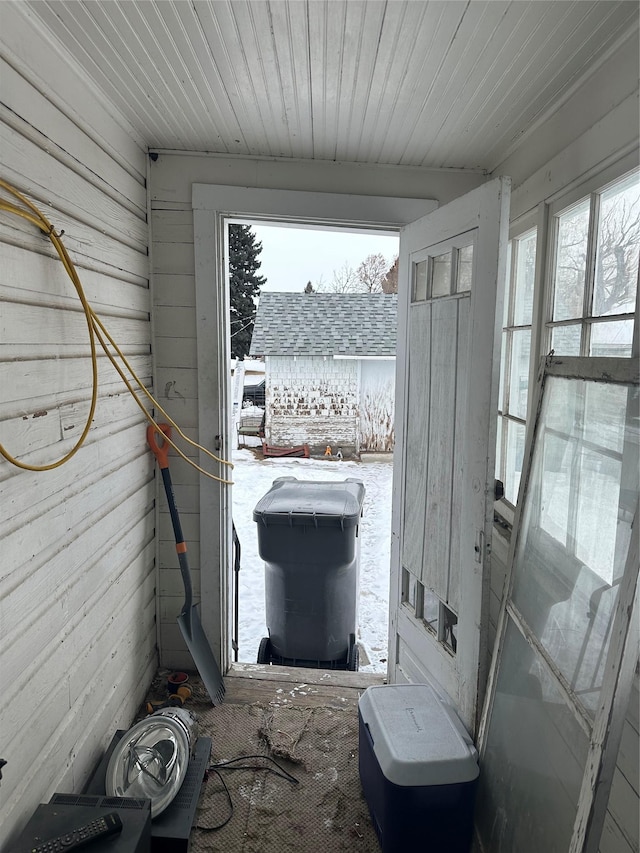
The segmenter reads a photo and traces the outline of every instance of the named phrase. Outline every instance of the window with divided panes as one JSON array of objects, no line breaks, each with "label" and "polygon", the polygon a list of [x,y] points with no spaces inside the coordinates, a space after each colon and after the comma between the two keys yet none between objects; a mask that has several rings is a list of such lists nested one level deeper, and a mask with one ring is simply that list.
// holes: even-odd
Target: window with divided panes
[{"label": "window with divided panes", "polygon": [[[555,202],[550,211],[549,258],[545,285],[546,331],[542,346],[543,351],[568,356],[631,356],[638,285],[640,248],[640,172],[636,171],[592,192],[574,199]],[[504,483],[504,498],[514,506],[517,501],[524,452],[531,358],[540,355],[531,352],[537,234],[532,229],[511,240],[504,308],[496,460],[496,477]]]},{"label": "window with divided panes", "polygon": [[638,261],[640,254],[640,172],[635,172],[565,209],[553,213],[552,225],[553,264],[547,328],[549,349],[553,349],[557,355],[607,356],[630,357],[631,353],[638,278]]}]

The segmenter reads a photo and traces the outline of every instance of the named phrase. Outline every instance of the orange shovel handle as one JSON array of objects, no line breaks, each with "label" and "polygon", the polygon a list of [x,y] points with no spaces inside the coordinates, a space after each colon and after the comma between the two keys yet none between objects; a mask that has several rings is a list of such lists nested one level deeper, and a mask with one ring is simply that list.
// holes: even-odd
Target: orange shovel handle
[{"label": "orange shovel handle", "polygon": [[159,423],[156,427],[150,424],[147,428],[147,442],[155,457],[161,470],[169,467],[169,450],[171,445],[166,441],[163,440],[161,445],[158,444],[156,433],[161,432],[164,437],[171,438],[171,428],[169,424]]}]

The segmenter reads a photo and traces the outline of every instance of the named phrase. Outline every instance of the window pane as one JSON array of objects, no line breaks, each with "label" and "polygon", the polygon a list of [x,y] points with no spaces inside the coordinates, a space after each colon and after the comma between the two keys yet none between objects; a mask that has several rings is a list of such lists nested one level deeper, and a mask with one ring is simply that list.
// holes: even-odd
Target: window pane
[{"label": "window pane", "polygon": [[624,386],[610,384],[598,386],[590,383],[586,388],[584,427],[584,437],[586,441],[596,444],[600,447],[622,455],[626,433],[625,428],[624,409],[627,399],[626,391]]},{"label": "window pane", "polygon": [[602,316],[620,313],[633,313],[635,308],[640,248],[640,175],[636,172],[632,177],[602,193],[600,200],[600,212],[598,225],[594,293],[593,316]]},{"label": "window pane", "polygon": [[504,481],[502,469],[502,437],[505,419],[499,416],[497,424],[496,458],[495,475],[496,479]]},{"label": "window pane", "polygon": [[633,321],[631,320],[593,323],[591,327],[590,356],[603,356],[630,357],[632,352]]},{"label": "window pane", "polygon": [[513,241],[509,241],[507,247],[507,261],[506,268],[507,270],[505,286],[506,288],[503,303],[503,327],[509,326],[509,312],[512,287],[511,286],[511,262],[513,247]]},{"label": "window pane", "polygon": [[569,504],[568,495],[570,480],[571,450],[569,442],[563,437],[548,432],[544,434],[542,441],[542,452],[544,457],[545,479],[539,484],[540,498],[539,523],[541,528],[556,542],[564,547],[567,542],[567,532],[569,521]]},{"label": "window pane", "polygon": [[558,217],[557,248],[555,263],[553,321],[583,317],[590,203],[588,199]]},{"label": "window pane", "polygon": [[513,325],[530,325],[532,321],[536,247],[536,232],[517,241],[517,254],[515,276],[515,296]]},{"label": "window pane", "polygon": [[[606,456],[601,453],[585,448],[578,459],[580,483],[582,497],[576,509],[576,555],[579,561],[592,568],[598,578],[604,580],[609,584],[613,581],[615,548],[618,519],[618,495],[621,476],[621,461]],[[615,500],[609,500],[608,495],[615,495]]]},{"label": "window pane", "polygon": [[402,602],[408,605],[411,610],[415,610],[416,602],[416,591],[418,583],[417,579],[404,567],[402,569]]},{"label": "window pane", "polygon": [[432,258],[432,284],[431,293],[432,297],[448,296],[451,292],[452,254],[450,250],[449,252],[436,256]]},{"label": "window pane", "polygon": [[509,381],[509,413],[519,418],[526,419],[527,411],[527,400],[529,380],[529,364],[531,333],[529,329],[512,331],[511,367]]},{"label": "window pane", "polygon": [[551,337],[551,349],[553,349],[556,355],[576,356],[580,355],[580,350],[582,326],[579,324],[575,324],[577,325],[553,327]]},{"label": "window pane", "polygon": [[455,654],[457,650],[457,632],[458,618],[455,613],[443,604],[442,606],[443,628],[443,634],[442,641],[447,648]]},{"label": "window pane", "polygon": [[428,627],[437,634],[438,630],[439,615],[440,609],[440,601],[438,597],[433,594],[430,590],[424,589],[423,610],[423,619]]},{"label": "window pane", "polygon": [[507,425],[506,448],[506,469],[505,474],[506,480],[504,484],[505,492],[505,498],[511,503],[515,505],[517,501],[523,462],[525,438],[525,426],[516,422],[508,420]]},{"label": "window pane", "polygon": [[484,849],[525,853],[569,850],[588,747],[588,739],[549,678],[540,670],[535,653],[510,621],[508,625],[488,731],[477,796],[476,817]]},{"label": "window pane", "polygon": [[426,299],[427,295],[427,261],[420,261],[414,265],[413,300],[411,301],[422,301]]},{"label": "window pane", "polygon": [[456,293],[471,291],[472,283],[474,248],[473,244],[462,248],[458,252],[458,262],[456,286]]},{"label": "window pane", "polygon": [[507,354],[507,349],[509,338],[507,333],[503,331],[502,338],[500,370],[500,377],[499,388],[498,407],[501,412],[505,411],[504,391],[505,391],[505,374]]},{"label": "window pane", "polygon": [[[609,642],[612,619],[631,535],[631,524],[638,493],[638,482],[623,484],[624,469],[638,470],[638,425],[627,415],[629,388],[594,382],[548,378],[539,431],[543,438],[536,449],[514,569],[513,601],[587,712],[594,713],[598,703]],[[612,432],[623,432],[622,453],[616,454],[611,451]]]}]

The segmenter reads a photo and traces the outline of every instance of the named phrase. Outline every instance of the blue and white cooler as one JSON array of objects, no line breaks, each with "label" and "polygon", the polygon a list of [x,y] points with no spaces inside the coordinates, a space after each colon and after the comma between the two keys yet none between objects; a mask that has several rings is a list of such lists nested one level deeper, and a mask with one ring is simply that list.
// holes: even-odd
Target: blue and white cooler
[{"label": "blue and white cooler", "polygon": [[359,769],[362,788],[383,853],[404,853],[413,849],[442,853],[468,853],[472,839],[475,790],[479,773],[477,752],[469,735],[452,707],[446,704],[430,686],[423,684],[371,686],[359,699]]}]

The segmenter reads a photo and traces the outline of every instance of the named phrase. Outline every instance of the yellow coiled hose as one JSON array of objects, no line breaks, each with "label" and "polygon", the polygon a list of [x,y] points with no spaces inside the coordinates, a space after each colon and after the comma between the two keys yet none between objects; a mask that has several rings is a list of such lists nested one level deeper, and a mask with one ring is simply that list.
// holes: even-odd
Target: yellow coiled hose
[{"label": "yellow coiled hose", "polygon": [[233,468],[233,464],[219,457],[186,436],[140,380],[122,352],[88,302],[76,269],[61,239],[62,233],[58,234],[51,223],[33,203],[8,182],[0,179],[0,187],[22,205],[0,197],[0,210],[10,213],[28,221],[45,234],[52,243],[72,282],[82,305],[87,324],[90,345],[92,369],[92,391],[90,408],[83,431],[72,449],[58,460],[46,465],[31,465],[16,459],[0,442],[0,454],[13,465],[29,471],[46,471],[54,469],[69,461],[82,446],[91,427],[98,399],[98,368],[96,342],[97,340],[147,420],[187,463],[204,475],[223,484],[231,485],[232,481],[221,478],[205,470],[188,458],[160,428],[147,409],[107,344],[111,346],[138,387],[152,404],[176,430],[183,440],[203,452],[215,462]]}]

